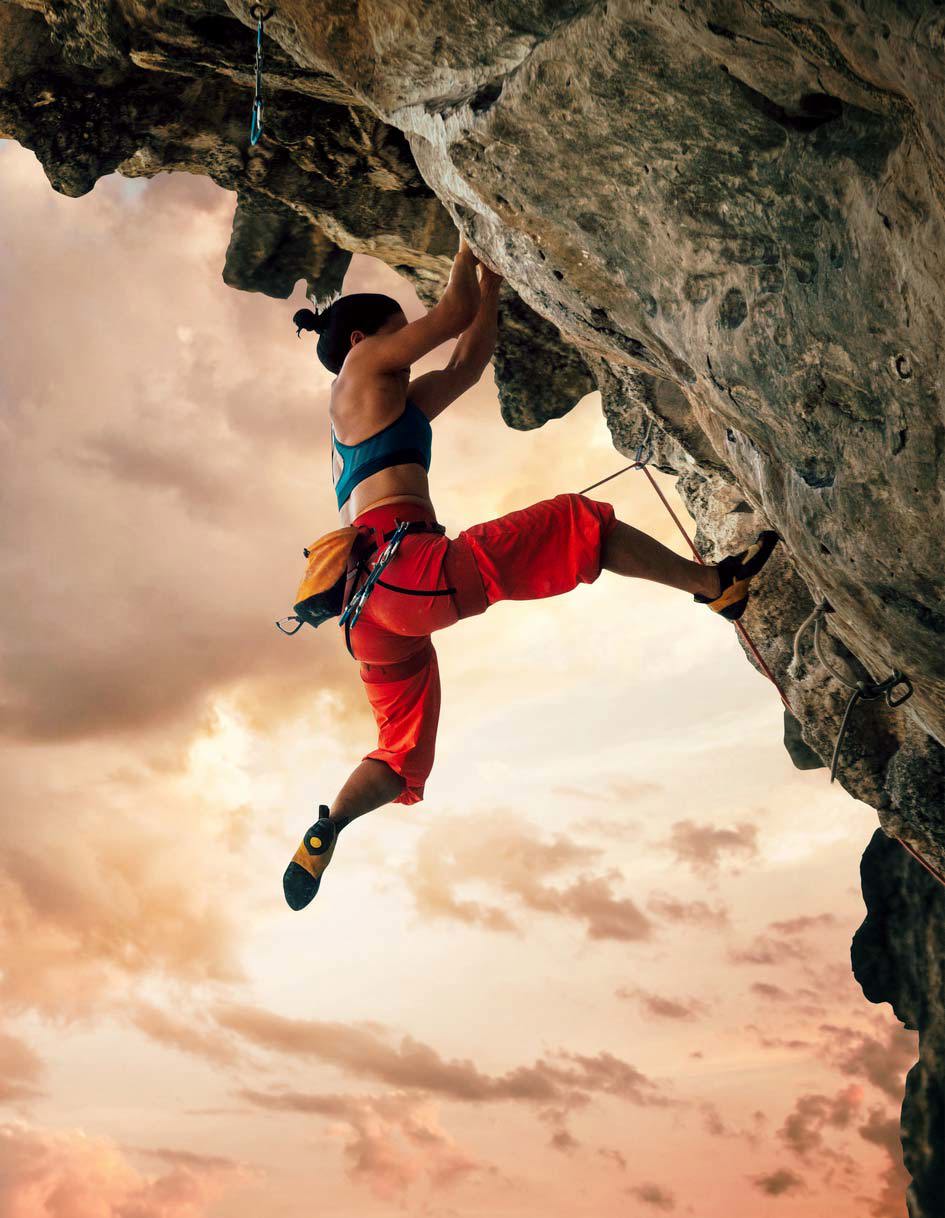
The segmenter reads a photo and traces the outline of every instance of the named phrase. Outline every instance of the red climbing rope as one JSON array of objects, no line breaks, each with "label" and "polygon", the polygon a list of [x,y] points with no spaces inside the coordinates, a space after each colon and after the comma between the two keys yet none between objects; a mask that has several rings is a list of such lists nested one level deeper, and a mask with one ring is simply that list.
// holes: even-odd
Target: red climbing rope
[{"label": "red climbing rope", "polygon": [[[705,565],[705,561],[647,467],[647,463],[638,458],[636,462],[586,489],[590,490],[631,469],[641,469],[655,492],[686,542],[696,561]],[[785,708],[793,715],[793,710],[781,686],[756,647],[747,630],[739,620],[734,625],[762,671],[776,689]],[[931,864],[908,842],[891,834],[913,858],[945,888],[945,876]]]}]

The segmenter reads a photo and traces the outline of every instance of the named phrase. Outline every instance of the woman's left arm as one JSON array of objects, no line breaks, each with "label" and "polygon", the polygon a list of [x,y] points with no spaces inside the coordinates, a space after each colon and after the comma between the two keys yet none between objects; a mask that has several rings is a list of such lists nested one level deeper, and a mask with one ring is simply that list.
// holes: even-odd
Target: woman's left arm
[{"label": "woman's left arm", "polygon": [[504,278],[481,265],[480,290],[480,306],[473,322],[459,337],[449,361],[444,369],[424,374],[410,385],[408,395],[430,420],[435,417],[449,405],[479,381],[494,352],[497,336],[497,317],[500,289]]}]

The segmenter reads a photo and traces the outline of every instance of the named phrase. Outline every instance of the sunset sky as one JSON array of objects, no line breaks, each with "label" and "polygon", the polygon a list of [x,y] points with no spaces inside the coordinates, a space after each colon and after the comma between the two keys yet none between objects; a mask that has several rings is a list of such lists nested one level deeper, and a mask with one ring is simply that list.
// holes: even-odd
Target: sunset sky
[{"label": "sunset sky", "polygon": [[[868,1005],[849,971],[849,941],[864,914],[856,870],[876,817],[817,772],[796,772],[782,746],[779,697],[743,656],[734,630],[680,593],[611,575],[552,601],[498,605],[436,637],[444,695],[436,764],[422,804],[377,810],[345,832],[315,903],[299,914],[284,906],[280,877],[303,830],[377,738],[359,679],[333,623],[287,640],[272,623],[290,610],[306,542],[338,526],[327,461],[329,376],[290,323],[305,294],[284,302],[227,289],[220,277],[236,200],[202,178],[106,179],[80,201],[54,195],[32,153],[0,141],[2,593],[0,911],[0,1218],[348,1218],[403,1213],[433,1218],[904,1217],[897,1113],[916,1042],[886,1007]],[[504,426],[490,374],[435,423],[431,488],[448,533],[563,491],[577,490],[620,467],[594,393],[563,419],[528,434]],[[623,518],[682,551],[680,540],[645,480],[631,473],[599,490]],[[356,257],[344,289],[386,291],[419,316],[412,288],[382,263]],[[442,366],[448,345],[418,368]]]}]

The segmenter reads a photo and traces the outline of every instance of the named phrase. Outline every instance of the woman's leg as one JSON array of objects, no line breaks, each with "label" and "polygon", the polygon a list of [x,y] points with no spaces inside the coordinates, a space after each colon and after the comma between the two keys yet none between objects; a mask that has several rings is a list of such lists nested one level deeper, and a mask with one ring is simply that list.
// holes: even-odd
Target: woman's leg
[{"label": "woman's leg", "polygon": [[336,824],[339,830],[355,819],[392,801],[405,790],[405,780],[384,761],[370,758],[361,761],[348,778],[331,806],[330,817]]},{"label": "woman's leg", "polygon": [[[616,519],[612,505],[575,494],[563,494],[463,531],[456,542],[470,550],[481,580],[486,605],[502,600],[532,600],[566,593],[581,583],[595,583],[602,569],[659,582],[671,587],[714,598],[720,589],[717,568],[686,560],[640,531]],[[461,606],[460,616],[466,616],[466,610]]]},{"label": "woman's leg", "polygon": [[617,519],[603,544],[602,567],[621,575],[650,580],[691,593],[716,598],[720,592],[720,581],[717,567],[685,559],[641,531]]}]

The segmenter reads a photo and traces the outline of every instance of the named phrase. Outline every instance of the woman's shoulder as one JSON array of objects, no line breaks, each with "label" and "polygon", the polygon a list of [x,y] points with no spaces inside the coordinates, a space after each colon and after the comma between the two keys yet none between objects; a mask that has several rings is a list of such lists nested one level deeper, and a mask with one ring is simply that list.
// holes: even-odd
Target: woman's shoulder
[{"label": "woman's shoulder", "polygon": [[405,397],[403,385],[394,382],[384,384],[380,378],[360,378],[355,376],[344,379],[341,374],[332,385],[329,403],[329,417],[339,438],[344,441],[346,431],[357,436],[369,435],[394,422],[405,410]]}]

